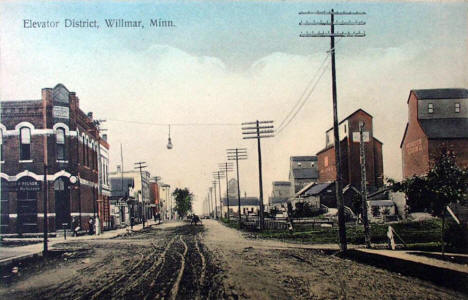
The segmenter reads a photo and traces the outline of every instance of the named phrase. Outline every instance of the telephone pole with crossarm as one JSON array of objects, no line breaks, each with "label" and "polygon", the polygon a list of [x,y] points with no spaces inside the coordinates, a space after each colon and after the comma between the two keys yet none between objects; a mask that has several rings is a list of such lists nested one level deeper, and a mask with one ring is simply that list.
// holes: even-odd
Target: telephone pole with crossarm
[{"label": "telephone pole with crossarm", "polygon": [[239,172],[239,160],[246,160],[247,158],[247,149],[245,148],[236,148],[232,149],[227,149],[227,156],[228,160],[236,160],[237,182],[238,206],[238,210],[239,228],[241,228],[241,212],[240,197],[240,193]]},{"label": "telephone pole with crossarm", "polygon": [[260,195],[259,200],[259,224],[260,230],[264,230],[264,213],[263,194],[262,171],[261,146],[260,139],[265,138],[274,137],[274,129],[273,121],[258,121],[253,122],[248,122],[242,123],[242,129],[243,139],[257,139],[258,156],[259,174],[259,191]]},{"label": "telephone pole with crossarm", "polygon": [[365,32],[345,32],[339,31],[335,32],[335,26],[341,25],[354,26],[365,25],[365,21],[336,21],[334,16],[365,15],[365,12],[357,12],[335,11],[333,9],[329,11],[317,11],[313,12],[309,11],[305,11],[299,12],[299,15],[321,15],[330,16],[330,21],[323,20],[321,21],[300,21],[299,26],[330,26],[330,32],[312,32],[300,33],[300,37],[330,37],[330,44],[332,75],[333,114],[334,126],[334,138],[336,165],[336,193],[338,212],[339,237],[340,243],[340,251],[347,251],[346,235],[342,181],[341,158],[338,117],[337,110],[337,99],[335,55],[335,37],[365,37]]}]

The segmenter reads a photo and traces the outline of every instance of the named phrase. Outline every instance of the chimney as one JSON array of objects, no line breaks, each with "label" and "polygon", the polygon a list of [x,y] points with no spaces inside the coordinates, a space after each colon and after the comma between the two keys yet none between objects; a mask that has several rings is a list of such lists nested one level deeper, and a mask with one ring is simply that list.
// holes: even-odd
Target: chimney
[{"label": "chimney", "polygon": [[88,112],[87,115],[88,117],[92,122],[93,118],[93,112]]},{"label": "chimney", "polygon": [[117,173],[121,173],[121,165],[117,165]]}]

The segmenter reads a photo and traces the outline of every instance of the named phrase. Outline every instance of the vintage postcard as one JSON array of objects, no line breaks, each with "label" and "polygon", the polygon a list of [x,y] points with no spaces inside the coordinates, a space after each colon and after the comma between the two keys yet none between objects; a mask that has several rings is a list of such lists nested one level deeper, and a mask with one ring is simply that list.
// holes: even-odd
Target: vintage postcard
[{"label": "vintage postcard", "polygon": [[362,299],[467,299],[468,226],[468,4],[464,1],[167,1],[147,0],[121,1],[24,1],[1,1],[0,7],[0,298],[9,299]]}]

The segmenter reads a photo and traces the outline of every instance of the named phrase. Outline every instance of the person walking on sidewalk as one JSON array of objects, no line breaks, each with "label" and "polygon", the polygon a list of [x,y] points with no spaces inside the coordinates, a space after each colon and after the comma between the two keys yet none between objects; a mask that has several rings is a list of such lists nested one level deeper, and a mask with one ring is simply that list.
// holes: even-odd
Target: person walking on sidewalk
[{"label": "person walking on sidewalk", "polygon": [[78,221],[79,220],[75,217],[74,216],[72,223],[72,228],[73,232],[72,236],[75,237],[78,235],[78,232],[80,229]]},{"label": "person walking on sidewalk", "polygon": [[90,235],[94,234],[94,222],[93,217],[90,217],[89,221],[88,222],[89,227],[88,231],[89,229],[88,234]]}]

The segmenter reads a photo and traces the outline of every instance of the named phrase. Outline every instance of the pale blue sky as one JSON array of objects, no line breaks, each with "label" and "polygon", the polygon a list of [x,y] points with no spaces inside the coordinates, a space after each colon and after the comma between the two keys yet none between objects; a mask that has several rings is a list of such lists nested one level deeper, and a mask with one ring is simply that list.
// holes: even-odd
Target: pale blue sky
[{"label": "pale blue sky", "polygon": [[[252,62],[273,52],[282,52],[304,55],[323,50],[329,43],[325,40],[298,39],[298,34],[307,27],[297,25],[301,19],[324,19],[320,16],[300,16],[296,13],[301,10],[324,10],[333,7],[337,10],[356,10],[368,12],[367,16],[361,18],[368,22],[366,26],[360,27],[368,33],[364,41],[345,41],[347,52],[354,53],[365,48],[384,47],[397,47],[410,41],[432,47],[441,43],[454,47],[466,47],[467,25],[467,4],[462,2],[454,3],[423,3],[419,2],[407,3],[394,2],[388,3],[358,3],[339,2],[334,5],[328,3],[251,1],[237,2],[182,1],[176,3],[165,1],[136,1],[126,2],[114,1],[94,3],[94,1],[84,2],[36,1],[19,4],[14,2],[2,4],[2,26],[4,39],[12,38],[8,34],[20,35],[30,47],[47,43],[51,47],[59,44],[64,51],[72,52],[90,49],[98,49],[103,47],[117,51],[125,49],[137,54],[154,44],[167,44],[198,56],[212,56],[217,57],[234,69],[249,67]],[[66,29],[32,30],[22,30],[22,21],[25,17],[38,20],[73,18],[82,19],[96,19],[100,22],[101,30]],[[157,17],[174,20],[176,28],[152,31],[149,27],[142,30],[117,29],[111,30],[104,29],[104,18],[123,18],[147,21]]]},{"label": "pale blue sky", "polygon": [[[273,119],[278,125],[297,101],[326,55],[330,40],[322,38],[299,38],[299,33],[308,29],[297,24],[307,17],[298,15],[300,10],[353,10],[366,11],[365,38],[341,39],[337,45],[337,72],[339,116],[343,117],[361,107],[374,116],[374,134],[383,144],[385,176],[401,178],[401,158],[399,145],[407,119],[406,100],[411,89],[428,88],[468,87],[467,22],[468,3],[414,2],[317,3],[313,2],[193,1],[164,2],[142,1],[88,1],[80,2],[48,1],[20,2],[0,2],[0,99],[39,99],[41,88],[54,86],[60,82],[77,93],[83,111],[93,111],[98,118],[106,118],[111,148],[111,167],[119,162],[119,144],[123,143],[127,167],[133,166],[133,160],[148,161],[151,172],[174,186],[189,186],[201,199],[205,194],[213,171],[225,160],[225,149],[240,146],[249,147],[250,159],[241,165],[241,189],[252,195],[258,195],[257,168],[254,142],[241,140],[240,127],[175,127],[171,130],[174,150],[166,151],[167,128],[118,123],[111,119],[120,119],[162,123],[207,122],[239,123],[259,119]],[[325,146],[325,130],[332,125],[330,69],[327,69],[307,103],[281,135],[264,142],[264,179],[265,195],[269,196],[272,180],[287,180],[289,155],[313,155]],[[97,19],[101,29],[23,29],[23,19],[62,21],[66,18]],[[105,18],[122,18],[147,22],[152,18],[170,19],[176,23],[176,28],[114,29],[103,28]],[[307,16],[309,20],[323,20],[324,17]]]}]

